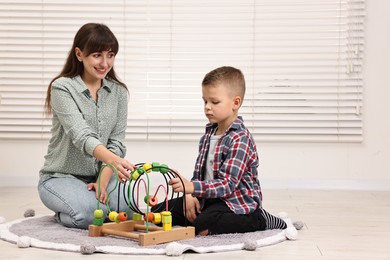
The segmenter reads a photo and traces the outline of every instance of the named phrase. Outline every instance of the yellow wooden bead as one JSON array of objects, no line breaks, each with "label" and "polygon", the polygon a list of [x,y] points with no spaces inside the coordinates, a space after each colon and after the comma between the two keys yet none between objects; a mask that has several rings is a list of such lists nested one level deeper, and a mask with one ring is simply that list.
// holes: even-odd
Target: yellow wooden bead
[{"label": "yellow wooden bead", "polygon": [[142,168],[148,173],[150,173],[152,170],[152,165],[148,163],[144,163]]},{"label": "yellow wooden bead", "polygon": [[167,231],[172,230],[172,226],[170,222],[168,225],[168,222],[167,224],[163,224],[162,229],[163,227],[163,231]]},{"label": "yellow wooden bead", "polygon": [[111,211],[109,214],[109,220],[114,222],[116,220],[118,213],[115,211]]},{"label": "yellow wooden bead", "polygon": [[154,218],[153,223],[156,224],[160,224],[161,222],[161,214],[159,213],[152,213],[154,214]]}]

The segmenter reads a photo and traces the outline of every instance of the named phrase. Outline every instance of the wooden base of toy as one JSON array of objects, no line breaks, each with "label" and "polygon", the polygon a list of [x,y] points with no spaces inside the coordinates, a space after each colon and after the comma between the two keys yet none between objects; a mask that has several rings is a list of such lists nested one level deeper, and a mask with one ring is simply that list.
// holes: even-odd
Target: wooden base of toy
[{"label": "wooden base of toy", "polygon": [[128,220],[120,223],[110,222],[112,223],[106,223],[101,226],[89,225],[89,236],[94,237],[101,236],[110,235],[129,238],[137,240],[139,245],[142,246],[154,245],[169,242],[186,239],[195,238],[195,231],[194,227],[186,227],[172,228],[172,230],[164,231],[159,227],[148,225],[148,232],[146,232],[146,226],[144,220]]}]

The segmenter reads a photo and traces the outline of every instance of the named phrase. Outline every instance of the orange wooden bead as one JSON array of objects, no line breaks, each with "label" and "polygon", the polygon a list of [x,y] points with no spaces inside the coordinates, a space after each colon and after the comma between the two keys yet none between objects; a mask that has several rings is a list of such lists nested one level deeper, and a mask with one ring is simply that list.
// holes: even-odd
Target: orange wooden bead
[{"label": "orange wooden bead", "polygon": [[121,222],[126,221],[128,218],[128,214],[127,216],[126,212],[120,212],[117,217]]},{"label": "orange wooden bead", "polygon": [[[153,222],[154,218],[154,214],[151,212],[150,211],[147,215],[147,221],[149,222]],[[146,220],[146,215],[145,218]]]}]

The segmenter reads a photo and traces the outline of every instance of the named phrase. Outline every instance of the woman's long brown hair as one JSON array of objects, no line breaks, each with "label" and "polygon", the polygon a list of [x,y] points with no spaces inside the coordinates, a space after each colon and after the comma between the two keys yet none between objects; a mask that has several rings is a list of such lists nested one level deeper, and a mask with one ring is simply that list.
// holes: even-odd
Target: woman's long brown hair
[{"label": "woman's long brown hair", "polygon": [[[45,105],[45,110],[47,114],[51,114],[51,91],[52,83],[57,79],[61,77],[67,77],[71,78],[82,74],[84,69],[83,65],[84,64],[77,59],[75,51],[77,46],[83,53],[86,56],[92,53],[105,51],[109,50],[117,54],[119,50],[119,44],[115,36],[109,28],[105,24],[91,23],[87,23],[81,27],[75,36],[72,47],[69,52],[66,62],[60,74],[51,81],[48,87]],[[107,79],[111,79],[117,82],[122,86],[127,89],[126,85],[118,79],[113,67],[106,76]]]}]

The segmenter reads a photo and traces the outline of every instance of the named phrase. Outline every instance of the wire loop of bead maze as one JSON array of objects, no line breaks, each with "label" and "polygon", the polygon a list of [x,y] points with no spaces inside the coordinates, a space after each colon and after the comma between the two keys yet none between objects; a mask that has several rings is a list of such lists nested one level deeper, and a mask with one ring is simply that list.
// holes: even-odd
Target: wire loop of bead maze
[{"label": "wire loop of bead maze", "polygon": [[[109,219],[114,222],[104,223],[104,217],[101,215],[103,211],[99,209],[99,200],[97,203],[97,209],[94,214],[95,218],[94,223],[89,226],[89,236],[94,237],[109,235],[137,240],[140,246],[154,245],[169,242],[193,238],[195,237],[195,228],[191,226],[179,227],[171,228],[172,217],[168,208],[169,190],[168,182],[172,178],[178,177],[184,186],[183,182],[180,176],[166,165],[153,162],[152,164],[146,163],[140,163],[135,165],[135,169],[131,173],[128,188],[123,187],[123,195],[128,206],[127,212],[118,213],[110,210],[107,202],[106,204],[109,214]],[[149,175],[152,171],[161,173],[165,180],[166,186],[160,185],[155,194],[150,196],[150,190]],[[157,193],[160,187],[165,189],[165,195],[166,210],[159,213],[151,212],[148,206],[155,206],[157,203]],[[139,187],[142,182],[145,185],[146,195],[144,200],[146,204],[146,212],[140,211],[139,202]],[[111,167],[117,175],[117,182],[113,190],[109,192],[108,197],[118,186],[118,194],[119,196],[120,186],[117,169],[112,164],[106,164],[101,168],[98,180],[98,193],[100,197],[100,179],[103,168],[107,166]],[[133,220],[126,220],[129,209],[133,211]],[[150,221],[155,224],[162,223],[163,227],[149,225]],[[156,211],[161,210],[162,202]],[[171,199],[175,196],[171,191]],[[118,209],[119,207],[119,198],[118,200]],[[144,180],[147,179],[147,184]],[[185,194],[185,189],[183,195]]]}]

